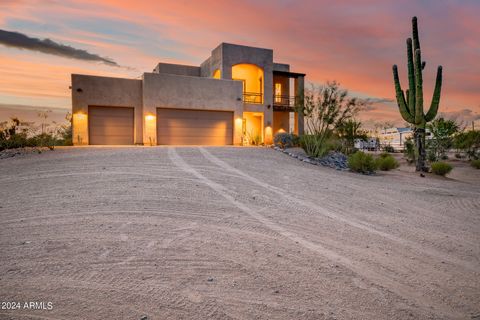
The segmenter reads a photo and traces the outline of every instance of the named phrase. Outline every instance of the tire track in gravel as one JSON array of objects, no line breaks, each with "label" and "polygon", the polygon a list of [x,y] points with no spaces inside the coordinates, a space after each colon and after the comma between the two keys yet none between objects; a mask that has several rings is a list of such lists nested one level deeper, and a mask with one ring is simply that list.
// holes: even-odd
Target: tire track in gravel
[{"label": "tire track in gravel", "polygon": [[413,248],[417,251],[440,261],[446,261],[474,272],[478,272],[479,265],[450,256],[444,252],[440,252],[430,247],[427,252],[425,248],[418,246],[415,242],[405,239],[400,238],[394,235],[378,230],[371,224],[359,221],[351,217],[345,218],[340,215],[335,213],[305,199],[299,199],[291,195],[285,194],[284,190],[275,186],[259,180],[230,165],[212,154],[203,147],[199,147],[200,152],[208,160],[222,168],[230,171],[243,178],[264,188],[269,191],[276,193],[282,200],[285,205],[297,207],[300,206],[317,213],[370,233],[400,244],[405,247]]},{"label": "tire track in gravel", "polygon": [[[368,267],[357,261],[353,261],[329,249],[318,243],[314,243],[303,238],[297,234],[288,230],[260,214],[243,203],[238,201],[231,195],[231,191],[226,187],[209,179],[184,161],[174,148],[170,147],[168,150],[168,154],[173,164],[182,170],[194,176],[201,182],[215,191],[233,205],[242,211],[260,222],[283,237],[295,242],[307,249],[319,254],[330,260],[340,264],[359,275],[388,290],[398,295],[408,301],[413,301],[421,308],[430,312],[434,310],[453,319],[462,319],[463,315],[450,308],[446,307],[442,301],[434,301],[430,299],[422,293],[413,289],[409,286],[393,280],[389,277],[370,270]],[[207,159],[211,159],[220,166],[225,169],[234,171],[239,175],[268,189],[271,186],[243,173],[243,172],[232,167],[212,155],[207,151],[200,147],[200,149]],[[369,231],[370,227],[355,223],[360,228]],[[321,211],[326,214],[331,215],[324,210]],[[332,215],[331,218],[337,217],[337,215]],[[299,201],[293,197],[294,201]],[[338,217],[340,219],[345,220],[344,218]]]}]

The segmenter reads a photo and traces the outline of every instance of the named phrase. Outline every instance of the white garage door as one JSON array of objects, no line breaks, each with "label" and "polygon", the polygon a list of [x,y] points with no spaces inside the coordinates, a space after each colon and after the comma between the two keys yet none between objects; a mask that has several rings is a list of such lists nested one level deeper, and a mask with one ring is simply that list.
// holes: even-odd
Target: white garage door
[{"label": "white garage door", "polygon": [[223,111],[190,110],[182,109],[157,109],[157,138],[158,144],[165,145],[229,145],[233,144],[233,112]]},{"label": "white garage door", "polygon": [[134,143],[134,108],[119,107],[89,106],[88,112],[89,134],[89,144],[94,145],[129,145]]}]

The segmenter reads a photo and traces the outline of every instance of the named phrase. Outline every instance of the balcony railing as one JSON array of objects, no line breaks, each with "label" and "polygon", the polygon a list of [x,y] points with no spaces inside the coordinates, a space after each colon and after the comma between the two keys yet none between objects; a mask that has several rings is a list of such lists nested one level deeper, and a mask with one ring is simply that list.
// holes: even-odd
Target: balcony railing
[{"label": "balcony railing", "polygon": [[296,104],[296,98],[295,96],[279,95],[274,95],[274,104],[273,102],[274,107],[285,108],[294,108]]},{"label": "balcony railing", "polygon": [[243,92],[243,101],[244,103],[257,104],[262,104],[263,102],[263,95],[262,93],[248,92]]}]

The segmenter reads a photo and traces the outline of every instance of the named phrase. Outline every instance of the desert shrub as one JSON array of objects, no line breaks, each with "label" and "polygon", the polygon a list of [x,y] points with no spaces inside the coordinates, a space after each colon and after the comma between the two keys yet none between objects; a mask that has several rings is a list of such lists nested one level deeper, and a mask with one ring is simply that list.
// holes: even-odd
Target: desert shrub
[{"label": "desert shrub", "polygon": [[348,157],[348,165],[351,170],[356,172],[368,174],[368,173],[372,173],[376,171],[377,167],[376,163],[372,155],[368,154],[365,153],[361,151],[357,151],[357,152],[353,154]]},{"label": "desert shrub", "polygon": [[478,160],[472,160],[470,164],[472,164],[470,165],[476,169],[480,169],[480,159],[476,159]]},{"label": "desert shrub", "polygon": [[427,152],[427,160],[430,162],[434,162],[438,160],[436,152],[432,149],[428,149]]},{"label": "desert shrub", "polygon": [[300,138],[299,136],[295,134],[291,134],[292,138],[292,143],[293,147],[297,147],[300,146]]},{"label": "desert shrub", "polygon": [[408,163],[414,163],[416,159],[416,155],[415,146],[412,138],[407,138],[404,144],[404,155]]},{"label": "desert shrub", "polygon": [[434,174],[444,176],[452,171],[453,167],[449,164],[444,162],[435,162],[431,164],[431,167],[432,171]]},{"label": "desert shrub", "polygon": [[16,133],[11,135],[6,138],[0,140],[0,150],[9,149],[20,148],[24,147],[29,146],[29,140],[26,133]]},{"label": "desert shrub", "polygon": [[383,153],[379,155],[379,156],[376,160],[375,159],[377,168],[383,171],[388,171],[396,168],[399,166],[398,162],[394,157],[387,153]]},{"label": "desert shrub", "polygon": [[480,159],[480,130],[473,130],[471,131],[461,132],[455,136],[454,141],[454,145],[458,150],[463,150],[469,159]]},{"label": "desert shrub", "polygon": [[300,145],[307,155],[313,157],[318,158],[316,157],[321,157],[328,153],[329,150],[321,137],[317,135],[302,135],[300,138]]},{"label": "desert shrub", "polygon": [[394,153],[395,151],[394,147],[390,145],[385,145],[383,148],[384,151],[388,153]]},{"label": "desert shrub", "polygon": [[330,151],[341,151],[342,147],[339,139],[333,135],[327,138],[323,138],[318,135],[302,135],[300,138],[300,146],[305,152],[308,156],[316,158],[320,158],[326,155]]},{"label": "desert shrub", "polygon": [[253,133],[249,135],[249,141],[251,145],[258,146],[262,143],[262,138],[260,134],[258,133]]},{"label": "desert shrub", "polygon": [[[453,147],[454,143],[454,137],[459,131],[459,125],[453,120],[447,120],[441,117],[440,117],[427,124],[427,128],[431,134],[431,139],[427,140],[427,146],[428,152],[435,154],[435,156],[430,158],[441,159],[445,159],[444,156],[446,156],[447,151]],[[434,159],[429,161],[435,161]]]},{"label": "desert shrub", "polygon": [[281,148],[285,149],[286,148],[290,148],[294,146],[294,138],[292,134],[284,132],[280,133],[277,133],[274,137],[274,145]]},{"label": "desert shrub", "polygon": [[65,146],[69,146],[73,145],[72,136],[72,127],[70,122],[69,124],[62,126],[61,126],[59,131],[58,134],[60,138],[60,139],[57,140],[57,145]]}]

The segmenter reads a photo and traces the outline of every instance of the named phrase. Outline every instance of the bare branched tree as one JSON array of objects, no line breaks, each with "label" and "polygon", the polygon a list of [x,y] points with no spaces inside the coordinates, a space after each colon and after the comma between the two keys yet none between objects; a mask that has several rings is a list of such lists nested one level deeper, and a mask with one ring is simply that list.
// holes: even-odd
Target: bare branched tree
[{"label": "bare branched tree", "polygon": [[339,83],[332,81],[323,86],[317,87],[313,86],[305,92],[304,105],[304,111],[305,121],[308,133],[313,135],[317,135],[324,138],[328,136],[330,132],[338,128],[342,127],[345,122],[354,118],[357,113],[372,103],[367,99],[362,99],[355,97],[349,97],[348,90],[341,88]]}]

